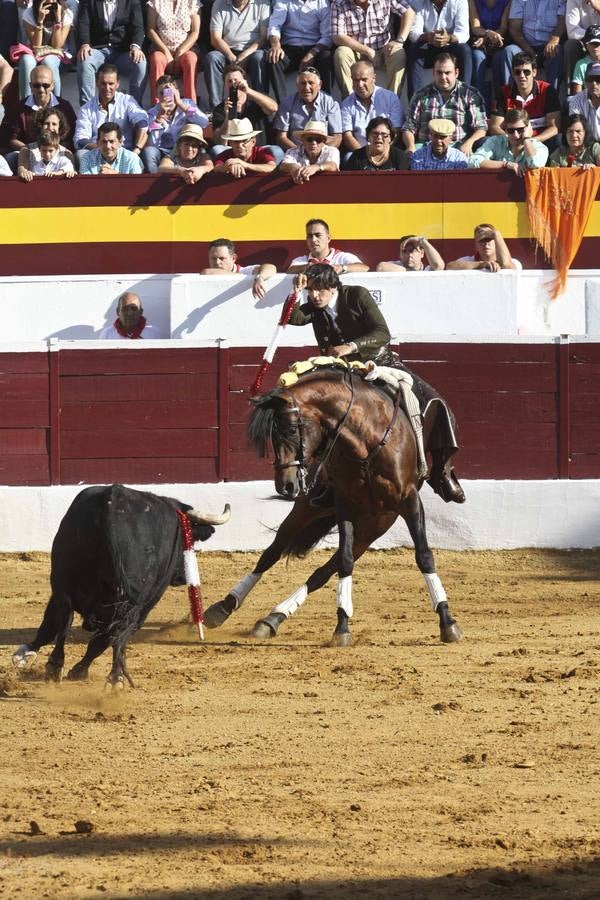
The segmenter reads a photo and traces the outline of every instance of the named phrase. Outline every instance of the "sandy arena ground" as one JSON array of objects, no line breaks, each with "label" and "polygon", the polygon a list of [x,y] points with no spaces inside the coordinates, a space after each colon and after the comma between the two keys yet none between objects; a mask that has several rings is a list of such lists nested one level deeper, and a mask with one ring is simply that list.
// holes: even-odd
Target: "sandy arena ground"
[{"label": "sandy arena ground", "polygon": [[[257,643],[247,636],[253,621],[300,584],[322,556],[280,566],[264,578],[237,616],[200,646],[185,619],[186,589],[172,590],[157,607],[128,655],[136,690],[104,691],[108,653],[93,666],[89,684],[47,685],[42,678],[47,649],[30,672],[15,676],[9,659],[13,648],[34,635],[48,596],[49,559],[45,554],[0,555],[0,896],[31,898],[257,898],[275,900],[382,898],[526,898],[600,898],[600,705],[600,552],[437,553],[438,569],[466,638],[458,645],[442,646],[421,578],[407,549],[366,554],[355,570],[354,646],[341,650],[326,646],[336,622],[332,586],[313,596],[272,642]],[[202,554],[204,597],[213,602],[252,565],[256,554]],[[82,654],[84,633],[76,627],[66,653],[69,668]]]}]

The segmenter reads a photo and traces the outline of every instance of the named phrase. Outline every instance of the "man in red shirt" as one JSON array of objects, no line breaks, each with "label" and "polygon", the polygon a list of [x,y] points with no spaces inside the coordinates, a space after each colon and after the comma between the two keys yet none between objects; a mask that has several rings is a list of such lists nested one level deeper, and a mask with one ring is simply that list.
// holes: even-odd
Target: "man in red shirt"
[{"label": "man in red shirt", "polygon": [[276,167],[275,157],[268,146],[259,147],[256,142],[256,136],[262,132],[258,130],[253,130],[251,121],[246,118],[229,120],[226,132],[222,134],[222,139],[230,145],[230,149],[226,150],[218,155],[215,160],[215,171],[232,176],[237,179],[244,177],[249,173],[264,174],[272,172]]},{"label": "man in red shirt", "polygon": [[489,135],[504,135],[502,126],[507,109],[514,108],[527,111],[533,131],[533,136],[548,145],[549,151],[555,148],[560,128],[560,103],[557,92],[548,82],[536,79],[537,73],[536,59],[529,53],[524,51],[515,55],[512,60],[512,79],[510,83],[501,87],[492,105],[492,111],[489,122]]}]

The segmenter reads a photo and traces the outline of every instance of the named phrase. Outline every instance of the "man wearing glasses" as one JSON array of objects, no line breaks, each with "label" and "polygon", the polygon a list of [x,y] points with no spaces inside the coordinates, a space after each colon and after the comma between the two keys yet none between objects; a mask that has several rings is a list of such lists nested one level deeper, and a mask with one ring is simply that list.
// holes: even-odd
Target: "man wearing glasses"
[{"label": "man wearing glasses", "polygon": [[560,103],[557,91],[546,81],[537,79],[537,68],[535,56],[527,52],[521,52],[514,56],[512,62],[512,79],[510,83],[501,87],[492,103],[492,112],[489,124],[489,135],[504,135],[503,125],[506,114],[509,109],[525,110],[528,114],[533,134],[538,140],[547,143],[550,151],[556,145],[560,127]]},{"label": "man wearing glasses", "polygon": [[285,98],[280,105],[273,123],[277,143],[286,151],[300,145],[300,133],[309,121],[326,123],[326,143],[336,148],[340,146],[342,137],[342,124],[339,104],[331,97],[321,90],[322,84],[320,75],[316,68],[308,66],[298,74],[296,81],[298,89],[296,93]]},{"label": "man wearing glasses", "polygon": [[508,29],[511,42],[501,53],[512,69],[512,60],[520,50],[525,51],[538,60],[539,66],[544,66],[547,80],[558,91],[563,69],[563,46],[562,41],[566,33],[565,22],[566,0],[512,0],[509,14]]},{"label": "man wearing glasses", "polygon": [[15,172],[19,150],[36,140],[38,136],[34,126],[34,121],[38,111],[50,108],[56,108],[63,113],[69,126],[68,134],[60,140],[67,149],[73,149],[73,135],[76,118],[75,113],[70,103],[54,94],[54,83],[51,70],[47,66],[38,65],[31,71],[30,82],[31,91],[30,95],[20,102],[11,120],[9,146],[12,153],[7,154],[7,160]]},{"label": "man wearing glasses", "polygon": [[339,172],[340,160],[339,150],[335,147],[327,146],[327,126],[325,122],[315,121],[309,121],[299,133],[301,145],[287,150],[285,154],[279,170],[283,174],[289,174],[296,185],[307,182],[313,177],[323,172]]},{"label": "man wearing glasses", "polygon": [[594,142],[600,140],[600,63],[590,63],[585,73],[585,83],[586,89],[570,97],[568,101],[570,114],[578,113],[585,117]]}]

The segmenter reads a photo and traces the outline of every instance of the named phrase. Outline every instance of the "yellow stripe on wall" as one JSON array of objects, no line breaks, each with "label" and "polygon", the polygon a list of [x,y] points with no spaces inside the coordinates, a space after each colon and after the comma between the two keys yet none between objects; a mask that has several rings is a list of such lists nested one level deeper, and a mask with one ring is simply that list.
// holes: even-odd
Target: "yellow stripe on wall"
[{"label": "yellow stripe on wall", "polygon": [[[58,244],[152,242],[208,242],[223,234],[235,241],[302,241],[305,221],[315,215],[315,204],[218,205],[169,207],[165,206],[139,207],[6,208],[2,210],[3,244],[53,243]],[[506,238],[531,237],[525,203],[465,203],[324,204],[318,206],[318,215],[329,223],[334,246],[336,240],[394,240],[405,233],[424,234],[433,239],[471,239],[474,225],[491,220]],[[595,202],[585,234],[588,238],[600,236],[600,202]]]}]

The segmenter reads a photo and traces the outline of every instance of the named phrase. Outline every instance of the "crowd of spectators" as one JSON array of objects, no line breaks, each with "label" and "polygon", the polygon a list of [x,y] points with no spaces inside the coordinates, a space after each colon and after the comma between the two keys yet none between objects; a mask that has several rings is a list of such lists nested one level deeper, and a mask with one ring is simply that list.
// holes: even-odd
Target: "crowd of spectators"
[{"label": "crowd of spectators", "polygon": [[[299,185],[323,172],[503,168],[518,175],[540,166],[594,166],[600,162],[600,0],[145,0],[5,0],[0,7],[0,122],[4,119],[4,149],[0,173],[31,181],[35,176],[70,177],[76,174],[152,173],[178,175],[190,184],[211,173],[237,178],[280,171]],[[76,71],[79,96],[77,111],[61,94],[61,77],[69,66]],[[198,100],[199,71],[203,72],[208,102]],[[290,88],[289,73],[295,73],[295,88]],[[376,83],[378,69],[385,86]]]}]

